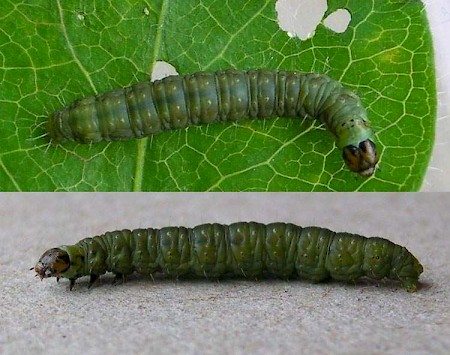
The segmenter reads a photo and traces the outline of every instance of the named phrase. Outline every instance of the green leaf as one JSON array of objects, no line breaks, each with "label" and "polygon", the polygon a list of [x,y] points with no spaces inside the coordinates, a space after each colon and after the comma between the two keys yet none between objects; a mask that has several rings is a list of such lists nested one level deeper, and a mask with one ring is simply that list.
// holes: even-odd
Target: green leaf
[{"label": "green leaf", "polygon": [[[436,114],[436,94],[432,44],[424,7],[421,1],[387,0],[329,0],[326,16],[343,7],[351,13],[350,27],[343,33],[336,33],[319,23],[313,37],[304,41],[290,36],[278,26],[274,0],[182,1],[112,1],[37,0],[18,4],[3,0],[0,6],[1,29],[0,34],[0,190],[128,191],[133,190],[172,191],[236,190],[243,191],[402,191],[419,189],[427,167],[433,145]],[[361,96],[376,130],[377,144],[381,152],[380,168],[372,178],[364,179],[347,171],[330,133],[314,120],[277,118],[261,121],[216,124],[163,133],[146,139],[88,145],[75,144],[49,145],[45,133],[45,123],[49,114],[80,97],[95,94],[148,79],[156,60],[168,61],[182,74],[203,70],[265,68],[321,72],[349,86]]]}]

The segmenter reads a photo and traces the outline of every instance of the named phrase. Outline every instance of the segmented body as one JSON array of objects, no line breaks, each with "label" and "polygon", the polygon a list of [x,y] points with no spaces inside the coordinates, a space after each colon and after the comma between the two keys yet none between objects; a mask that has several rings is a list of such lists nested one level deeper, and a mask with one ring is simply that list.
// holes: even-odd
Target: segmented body
[{"label": "segmented body", "polygon": [[179,129],[192,125],[208,124],[213,122],[276,117],[315,117],[325,124],[335,137],[338,148],[343,149],[344,159],[351,170],[366,176],[373,174],[378,158],[375,146],[372,129],[365,110],[356,94],[325,75],[285,71],[255,70],[246,71],[232,70],[214,72],[200,72],[183,76],[170,76],[154,82],[142,82],[129,87],[94,96],[79,99],[69,106],[52,114],[49,119],[47,129],[52,141],[61,142],[68,140],[84,143],[98,142],[104,140],[121,140],[146,137],[167,130]]},{"label": "segmented body", "polygon": [[36,265],[35,270],[41,278],[55,276],[69,278],[72,286],[77,278],[90,274],[92,283],[101,275],[109,271],[120,277],[136,272],[146,274],[161,272],[169,276],[179,277],[188,273],[209,278],[216,278],[232,274],[250,278],[258,278],[267,273],[282,278],[299,277],[317,281],[332,279],[346,281],[354,281],[364,276],[375,279],[387,278],[400,281],[408,291],[416,291],[418,278],[423,269],[417,259],[405,248],[382,238],[368,238],[355,234],[334,232],[324,228],[314,227],[303,228],[294,224],[284,223],[263,224],[254,222],[240,222],[229,225],[215,224],[205,224],[192,228],[179,227],[153,228],[109,232],[97,237],[82,239],[78,244],[51,249],[44,254]]}]

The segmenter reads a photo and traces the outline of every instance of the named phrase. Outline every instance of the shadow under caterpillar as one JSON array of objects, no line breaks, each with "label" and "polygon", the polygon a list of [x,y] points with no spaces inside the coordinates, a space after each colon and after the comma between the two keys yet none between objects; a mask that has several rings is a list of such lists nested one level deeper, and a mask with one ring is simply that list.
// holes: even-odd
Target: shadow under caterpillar
[{"label": "shadow under caterpillar", "polygon": [[325,75],[290,71],[255,70],[243,71],[231,69],[217,72],[200,72],[183,76],[175,75],[153,82],[148,81],[94,96],[85,97],[75,101],[69,106],[53,113],[47,123],[47,131],[52,142],[76,141],[82,143],[95,143],[103,140],[110,141],[147,137],[168,130],[184,128],[188,126],[246,119],[263,119],[273,117],[314,117],[321,121],[335,137],[337,146],[343,151],[343,159],[350,170],[364,176],[369,176],[374,173],[378,159],[373,132],[366,112],[359,97],[353,92]]},{"label": "shadow under caterpillar", "polygon": [[419,276],[423,270],[422,265],[406,248],[379,237],[366,238],[360,235],[347,233],[337,233],[325,228],[315,227],[302,227],[288,223],[263,224],[254,222],[240,222],[229,225],[215,224],[203,224],[193,228],[177,227],[154,228],[116,231],[81,240],[77,243],[47,250],[33,268],[40,279],[52,277],[61,278],[69,278],[71,290],[77,278],[90,275],[89,288],[103,273],[112,272],[118,280],[134,272],[150,275],[157,272],[162,272],[169,276],[177,277],[187,274],[192,274],[208,278],[217,278],[229,275],[237,275],[249,278],[259,278],[265,273],[282,278],[290,278],[296,276],[318,282],[330,279],[352,282],[362,277],[398,280],[408,292],[416,292]]}]

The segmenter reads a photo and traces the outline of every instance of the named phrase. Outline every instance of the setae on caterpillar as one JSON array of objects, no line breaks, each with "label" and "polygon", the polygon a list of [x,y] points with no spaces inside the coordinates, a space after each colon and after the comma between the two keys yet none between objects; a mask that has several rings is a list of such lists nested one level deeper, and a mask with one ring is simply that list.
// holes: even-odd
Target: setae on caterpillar
[{"label": "setae on caterpillar", "polygon": [[74,141],[82,143],[95,143],[103,140],[112,141],[146,137],[163,131],[184,128],[191,125],[209,124],[214,122],[276,117],[316,117],[334,134],[338,148],[343,150],[343,158],[350,170],[364,176],[369,176],[374,173],[378,158],[374,141],[374,136],[366,111],[357,95],[326,75],[288,71],[255,70],[243,71],[230,69],[216,72],[200,72],[183,76],[175,75],[153,82],[147,81],[99,95],[82,98],[63,109],[55,112],[48,118],[47,129],[51,141],[58,143],[66,141]]},{"label": "setae on caterpillar", "polygon": [[416,292],[419,276],[423,270],[422,265],[406,248],[379,237],[368,238],[355,234],[334,232],[325,228],[313,227],[302,227],[287,223],[274,223],[266,225],[254,222],[240,222],[229,225],[215,224],[203,224],[193,228],[175,227],[139,229],[108,232],[102,235],[84,239],[73,245],[62,246],[47,250],[41,257],[33,269],[41,279],[50,277],[69,278],[71,290],[77,278],[90,275],[89,288],[99,276],[109,271],[115,274],[115,281],[134,272],[150,275],[157,272],[162,272],[169,276],[177,277],[187,274],[192,274],[209,278],[219,278],[228,274],[254,278],[260,277],[265,273],[282,278],[289,278],[295,275],[318,282],[328,279],[340,280],[350,282],[365,276],[372,279],[385,279],[398,280],[410,292]]}]

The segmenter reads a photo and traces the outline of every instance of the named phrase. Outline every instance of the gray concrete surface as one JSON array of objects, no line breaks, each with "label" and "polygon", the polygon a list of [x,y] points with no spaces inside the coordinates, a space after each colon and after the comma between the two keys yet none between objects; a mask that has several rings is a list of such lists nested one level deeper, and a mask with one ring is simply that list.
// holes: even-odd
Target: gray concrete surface
[{"label": "gray concrete surface", "polygon": [[[445,354],[450,347],[449,286],[450,274],[449,259],[448,212],[450,208],[450,194],[142,194],[0,194],[0,276],[0,354],[42,353],[51,354],[141,353],[164,354],[265,354],[332,353]],[[46,249],[63,244],[72,244],[82,238],[117,229],[173,225],[193,226],[205,222],[229,223],[242,220],[263,222],[288,221],[301,225],[317,225],[340,231],[349,231],[369,236],[380,235],[405,246],[417,256],[424,266],[421,289],[411,295],[394,283],[362,281],[355,285],[334,282],[319,284],[298,280],[227,280],[219,282],[204,280],[152,280],[148,277],[132,276],[123,285],[111,286],[112,275],[104,277],[89,291],[86,278],[79,282],[71,293],[68,289],[68,281],[45,280],[41,283],[29,269]]]}]

